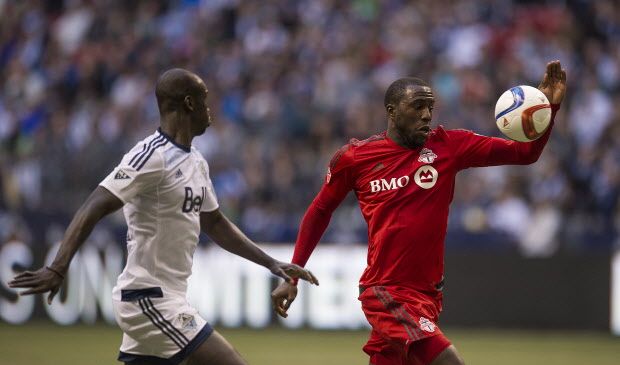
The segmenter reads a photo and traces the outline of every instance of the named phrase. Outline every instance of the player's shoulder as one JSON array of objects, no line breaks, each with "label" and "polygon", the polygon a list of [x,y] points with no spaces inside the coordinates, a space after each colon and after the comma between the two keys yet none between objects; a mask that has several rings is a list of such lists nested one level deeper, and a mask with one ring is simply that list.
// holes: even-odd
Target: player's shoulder
[{"label": "player's shoulder", "polygon": [[473,133],[472,131],[467,129],[461,128],[458,128],[454,129],[444,130],[447,135],[450,136],[459,136]]},{"label": "player's shoulder", "polygon": [[354,158],[366,152],[371,153],[377,149],[385,146],[386,136],[386,132],[382,132],[382,133],[374,135],[362,140],[352,138],[346,146],[351,152],[352,157]]},{"label": "player's shoulder", "polygon": [[145,170],[146,171],[161,169],[165,166],[165,158],[162,152],[169,143],[169,139],[158,130],[137,143],[136,144],[123,158],[120,165],[126,168],[130,168],[137,171]]},{"label": "player's shoulder", "polygon": [[198,166],[201,166],[201,168],[205,168],[208,173],[209,169],[209,165],[208,162],[204,156],[196,147],[192,146],[190,152],[190,157],[191,155],[195,162],[196,161]]},{"label": "player's shoulder", "polygon": [[343,167],[354,163],[357,155],[361,151],[368,150],[378,145],[381,142],[386,140],[385,132],[383,133],[377,134],[362,140],[355,138],[350,139],[348,143],[343,146],[335,153],[330,162],[330,168],[332,169],[336,167]]},{"label": "player's shoulder", "polygon": [[386,139],[386,133],[384,132],[379,134],[374,135],[362,140],[357,139],[353,138],[349,141],[349,145],[350,145],[356,149],[372,148],[378,144]]},{"label": "player's shoulder", "polygon": [[438,137],[439,138],[449,141],[452,140],[457,140],[469,137],[476,134],[476,133],[470,130],[466,129],[459,128],[455,129],[446,129],[440,125],[435,130]]}]

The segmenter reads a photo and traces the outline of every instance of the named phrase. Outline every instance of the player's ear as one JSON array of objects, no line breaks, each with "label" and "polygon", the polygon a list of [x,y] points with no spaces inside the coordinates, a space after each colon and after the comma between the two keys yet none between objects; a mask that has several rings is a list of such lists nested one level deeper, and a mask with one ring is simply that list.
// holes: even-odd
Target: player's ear
[{"label": "player's ear", "polygon": [[395,115],[395,108],[393,104],[387,104],[386,109],[389,117],[393,119]]},{"label": "player's ear", "polygon": [[195,110],[194,109],[193,101],[191,97],[192,96],[186,95],[183,102],[184,102],[184,106],[191,111]]}]

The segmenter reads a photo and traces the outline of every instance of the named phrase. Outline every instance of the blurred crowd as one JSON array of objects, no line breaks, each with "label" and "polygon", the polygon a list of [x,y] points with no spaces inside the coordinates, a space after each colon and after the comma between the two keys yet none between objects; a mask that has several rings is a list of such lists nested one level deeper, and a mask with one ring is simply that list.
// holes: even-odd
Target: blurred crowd
[{"label": "blurred crowd", "polygon": [[[433,122],[448,128],[466,128],[485,135],[499,135],[493,119],[494,102],[503,91],[517,84],[538,85],[548,61],[559,59],[568,72],[569,88],[550,141],[539,162],[529,167],[510,166],[468,170],[460,174],[451,211],[448,248],[516,249],[528,256],[547,256],[558,252],[606,249],[617,244],[620,227],[620,112],[614,106],[620,105],[620,3],[612,1],[405,0],[271,0],[259,1],[219,0],[137,1],[90,0],[0,1],[0,217],[0,239],[5,239],[24,215],[33,212],[70,217],[95,186],[136,142],[154,131],[159,121],[153,86],[159,74],[170,67],[184,67],[201,75],[208,85],[214,125],[193,143],[208,160],[221,208],[256,242],[294,242],[301,217],[322,183],[330,156],[351,138],[364,139],[387,128],[382,94],[392,81],[406,75],[421,77],[432,83],[437,99]],[[336,212],[323,242],[366,243],[366,228],[352,193]]]}]

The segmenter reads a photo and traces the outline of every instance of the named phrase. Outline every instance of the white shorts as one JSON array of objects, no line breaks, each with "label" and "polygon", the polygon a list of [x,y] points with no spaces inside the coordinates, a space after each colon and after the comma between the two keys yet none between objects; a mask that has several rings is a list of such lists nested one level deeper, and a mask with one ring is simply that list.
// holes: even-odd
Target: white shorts
[{"label": "white shorts", "polygon": [[183,297],[164,297],[162,290],[158,287],[141,289],[122,290],[122,299],[113,301],[116,321],[124,333],[118,360],[127,363],[147,361],[151,364],[179,364],[204,342],[214,330]]}]

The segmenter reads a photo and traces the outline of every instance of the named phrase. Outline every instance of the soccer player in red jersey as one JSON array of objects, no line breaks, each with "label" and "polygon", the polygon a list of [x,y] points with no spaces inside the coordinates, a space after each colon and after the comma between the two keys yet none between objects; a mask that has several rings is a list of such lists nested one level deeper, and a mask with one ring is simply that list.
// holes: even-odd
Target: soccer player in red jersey
[{"label": "soccer player in red jersey", "polygon": [[[370,337],[363,349],[369,356],[371,365],[421,364],[426,365],[459,365],[463,363],[456,349],[443,334],[437,323],[442,304],[444,240],[446,235],[449,207],[454,192],[455,176],[460,171],[471,167],[530,164],[536,162],[549,138],[555,116],[566,91],[566,74],[559,61],[549,62],[539,88],[551,102],[552,118],[550,127],[538,140],[526,143],[479,135],[468,130],[447,130],[440,126],[431,129],[434,96],[432,90],[424,81],[416,78],[403,78],[396,81],[386,91],[384,102],[388,116],[388,131],[361,141],[353,139],[336,153],[330,163],[324,184],[304,215],[299,231],[292,263],[304,266],[328,225],[332,214],[350,190],[354,190],[368,227],[368,247],[367,266],[360,280],[360,302],[372,329]],[[283,317],[297,294],[297,287],[284,282],[272,294],[274,309]]]}]

